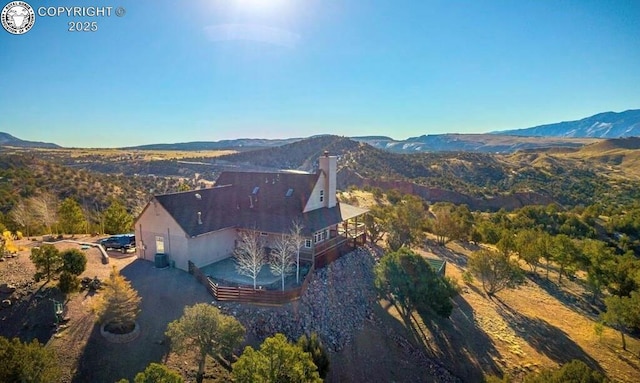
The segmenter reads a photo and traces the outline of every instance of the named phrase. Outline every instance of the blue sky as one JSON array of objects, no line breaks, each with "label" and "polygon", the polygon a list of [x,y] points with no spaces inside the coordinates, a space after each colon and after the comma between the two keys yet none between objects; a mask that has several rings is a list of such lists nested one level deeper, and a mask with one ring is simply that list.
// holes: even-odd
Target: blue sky
[{"label": "blue sky", "polygon": [[[57,6],[123,6],[127,10],[125,17],[88,18],[38,17],[31,31],[17,37],[0,29],[0,130],[23,139],[54,142],[64,146],[111,147],[140,144],[216,140],[245,137],[278,138],[328,133],[343,135],[385,135],[400,139],[424,134],[488,132],[583,118],[598,112],[640,109],[640,1],[541,0],[537,1],[323,0],[79,0],[71,1],[29,0],[33,8]],[[69,21],[97,21],[97,32],[67,32]]]}]

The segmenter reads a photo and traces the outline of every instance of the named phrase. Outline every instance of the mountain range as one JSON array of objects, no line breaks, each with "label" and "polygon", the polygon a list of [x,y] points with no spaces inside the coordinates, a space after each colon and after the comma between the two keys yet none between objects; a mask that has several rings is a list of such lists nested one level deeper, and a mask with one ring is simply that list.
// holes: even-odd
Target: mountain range
[{"label": "mountain range", "polygon": [[[529,128],[492,132],[488,134],[447,134],[425,135],[398,140],[385,136],[370,136],[350,137],[355,141],[366,143],[376,148],[397,153],[434,152],[445,151],[459,151],[497,153],[510,153],[523,149],[559,147],[579,147],[596,142],[600,139],[640,136],[640,109],[617,112],[601,113],[579,120],[537,126]],[[132,150],[182,150],[186,151],[205,150],[234,150],[242,152],[265,148],[276,147],[300,141],[305,138],[265,139],[242,138],[230,140],[190,142],[166,144],[153,144],[122,148]],[[7,133],[0,132],[0,146],[44,148],[61,148],[56,144],[21,140]]]},{"label": "mountain range", "polygon": [[620,113],[612,112],[607,112],[598,114],[576,121],[569,121],[551,124],[542,125],[529,128],[494,132],[499,135],[559,137],[621,138],[625,137],[640,136],[640,109],[635,110],[628,110]]}]

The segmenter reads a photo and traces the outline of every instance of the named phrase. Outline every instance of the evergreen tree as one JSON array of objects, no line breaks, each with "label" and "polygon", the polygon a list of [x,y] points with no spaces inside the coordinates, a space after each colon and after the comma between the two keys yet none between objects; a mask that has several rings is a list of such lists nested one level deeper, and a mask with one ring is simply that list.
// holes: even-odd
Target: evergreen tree
[{"label": "evergreen tree", "polygon": [[579,360],[573,360],[558,369],[547,369],[537,373],[532,373],[526,376],[523,383],[604,383],[609,381],[599,372],[592,369],[583,362]]},{"label": "evergreen tree", "polygon": [[137,292],[131,285],[117,270],[114,265],[109,278],[104,284],[104,289],[102,294],[95,307],[101,323],[105,324],[105,329],[110,332],[115,333],[127,333],[133,330],[135,325],[135,321],[140,311],[140,298]]},{"label": "evergreen tree", "polygon": [[516,262],[511,260],[510,257],[503,253],[499,253],[483,249],[472,254],[468,261],[469,272],[480,279],[483,288],[489,297],[506,288],[512,288],[519,284],[523,281],[521,270]]},{"label": "evergreen tree", "polygon": [[42,277],[46,277],[48,282],[53,276],[57,275],[59,270],[63,263],[62,257],[57,249],[52,245],[46,244],[39,247],[32,248],[30,258],[34,264],[37,271],[34,277],[38,282]]},{"label": "evergreen tree", "polygon": [[378,292],[383,296],[397,303],[405,320],[409,321],[411,313],[415,310],[432,310],[437,314],[444,317],[449,317],[453,307],[451,300],[457,293],[456,287],[451,281],[436,274],[424,258],[406,248],[402,248],[398,251],[385,254],[380,261],[375,270],[376,276],[375,282]]},{"label": "evergreen tree", "polygon": [[0,336],[0,361],[2,361],[2,368],[0,368],[0,382],[26,382],[49,383],[56,383],[60,381],[61,375],[57,359],[53,351],[41,344],[35,339],[29,343],[23,343],[17,338],[10,340]]},{"label": "evergreen tree", "polygon": [[322,382],[315,365],[310,354],[306,352],[299,346],[288,342],[285,336],[281,334],[265,339],[257,351],[250,346],[246,347],[243,353],[233,365],[233,376],[236,383],[252,383],[256,382],[273,383],[318,383]]},{"label": "evergreen tree", "polygon": [[198,383],[203,381],[206,356],[217,358],[221,356],[229,358],[234,349],[240,345],[243,340],[245,331],[244,327],[233,317],[222,314],[216,307],[203,303],[186,307],[182,317],[170,323],[165,334],[170,338],[172,351],[179,352],[186,350],[196,350],[198,370],[196,379]]},{"label": "evergreen tree", "polygon": [[59,222],[62,233],[69,234],[74,234],[81,233],[86,227],[86,220],[83,212],[79,204],[73,198],[66,198],[61,204],[58,210],[58,214]]},{"label": "evergreen tree", "polygon": [[83,273],[86,268],[87,259],[84,253],[76,249],[70,249],[63,252],[61,255],[63,263],[60,269],[62,273],[59,280],[58,286],[63,293],[69,293],[78,290],[80,285],[79,275]]},{"label": "evergreen tree", "polygon": [[104,213],[104,229],[106,234],[113,234],[126,233],[132,231],[133,218],[127,211],[123,205],[116,201],[114,201],[107,209]]},{"label": "evergreen tree", "polygon": [[326,377],[329,370],[330,363],[329,356],[316,332],[314,332],[308,338],[306,335],[302,335],[298,340],[297,344],[305,352],[309,353],[318,369],[319,376],[323,379]]},{"label": "evergreen tree", "polygon": [[611,296],[604,299],[607,309],[603,316],[604,321],[617,328],[621,335],[623,349],[626,350],[626,342],[624,334],[625,328],[640,328],[640,292],[634,291],[627,297]]},{"label": "evergreen tree", "polygon": [[154,363],[150,363],[145,369],[144,371],[139,373],[135,375],[134,383],[183,383],[184,379],[175,371],[162,364]]},{"label": "evergreen tree", "polygon": [[574,240],[564,234],[560,234],[553,238],[551,252],[553,256],[553,260],[560,266],[558,283],[561,283],[563,275],[571,276],[581,261],[581,252]]}]

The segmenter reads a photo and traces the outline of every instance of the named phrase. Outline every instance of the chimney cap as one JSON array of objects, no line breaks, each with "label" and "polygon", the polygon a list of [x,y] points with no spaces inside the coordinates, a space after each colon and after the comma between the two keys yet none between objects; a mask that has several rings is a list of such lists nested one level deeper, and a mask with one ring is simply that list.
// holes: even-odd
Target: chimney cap
[{"label": "chimney cap", "polygon": [[324,151],[324,156],[327,157],[329,156],[329,151],[327,150]]}]

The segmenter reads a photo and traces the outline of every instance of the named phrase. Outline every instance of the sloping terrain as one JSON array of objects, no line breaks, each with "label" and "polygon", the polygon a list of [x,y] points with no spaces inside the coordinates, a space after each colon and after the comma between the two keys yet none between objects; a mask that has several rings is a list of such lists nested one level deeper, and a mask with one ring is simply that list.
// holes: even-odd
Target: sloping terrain
[{"label": "sloping terrain", "polygon": [[569,121],[544,125],[528,128],[495,132],[497,134],[523,136],[571,137],[617,138],[622,137],[640,136],[640,109],[628,110],[620,113],[612,112],[601,113],[576,121]]},{"label": "sloping terrain", "polygon": [[111,198],[118,197],[130,211],[135,211],[141,203],[145,203],[153,191],[173,190],[178,186],[169,180],[148,176],[128,177],[118,174],[108,175],[65,166],[40,158],[31,152],[23,152],[16,154],[0,154],[0,210],[3,214],[8,212],[20,198],[28,198],[43,192],[49,192],[61,200],[68,197],[76,199],[86,211],[103,211],[111,202]]},{"label": "sloping terrain", "polygon": [[576,148],[597,141],[596,139],[586,138],[540,137],[528,137],[493,134],[438,134],[434,135],[424,135],[417,137],[412,137],[405,140],[395,140],[383,137],[372,137],[352,138],[355,140],[366,143],[376,148],[397,153],[407,153],[454,151],[460,151],[490,153],[511,153],[519,150],[558,147],[565,147]]},{"label": "sloping terrain", "polygon": [[10,134],[4,132],[0,132],[0,146],[16,147],[29,148],[60,148],[58,144],[33,141],[23,140],[15,137]]}]

